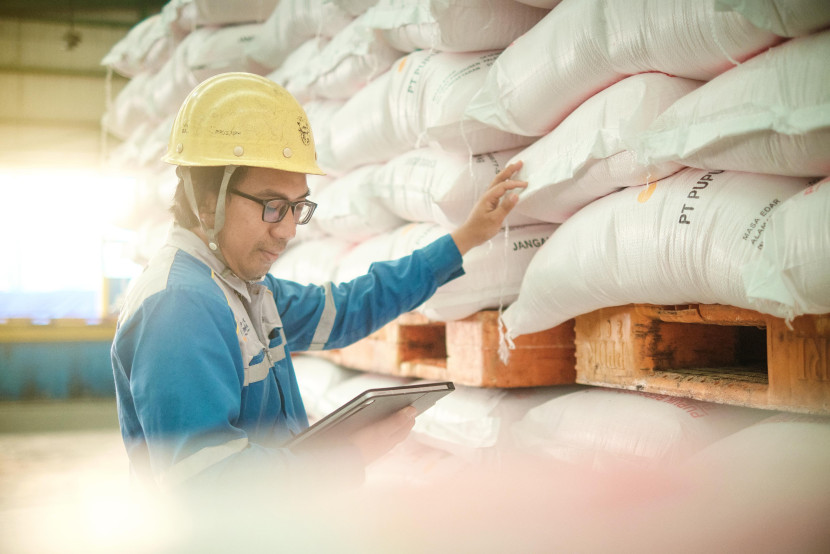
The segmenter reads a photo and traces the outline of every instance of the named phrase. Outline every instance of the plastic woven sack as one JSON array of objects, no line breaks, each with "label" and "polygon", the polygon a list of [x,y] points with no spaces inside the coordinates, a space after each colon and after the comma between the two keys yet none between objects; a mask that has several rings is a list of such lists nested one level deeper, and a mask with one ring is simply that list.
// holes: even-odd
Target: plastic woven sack
[{"label": "plastic woven sack", "polygon": [[682,165],[671,161],[655,164],[638,163],[635,154],[629,150],[628,139],[648,127],[660,113],[677,100],[697,88],[701,82],[655,73],[645,73],[626,78],[589,98],[552,131],[515,155],[512,161],[521,160],[525,163],[516,178],[528,181],[528,188],[522,191],[516,211],[539,220],[560,223],[592,201],[624,187],[637,185],[661,179],[682,169]]},{"label": "plastic woven sack", "polygon": [[[454,229],[465,221],[473,207],[497,174],[507,165],[508,160],[516,153],[517,149],[473,156],[450,152],[435,148],[421,148],[400,155],[379,167],[374,177],[375,195],[392,211],[407,221],[436,223],[445,228]],[[507,216],[506,225],[515,226],[539,223],[536,219],[521,215],[514,210]]]},{"label": "plastic woven sack", "polygon": [[785,175],[823,177],[830,174],[830,86],[830,30],[821,33],[788,41],[717,77],[681,99],[659,116],[637,143],[638,157],[644,161],[675,161],[698,168],[714,167],[725,169]]},{"label": "plastic woven sack", "polygon": [[819,314],[830,313],[830,226],[827,221],[830,210],[830,177],[808,188],[785,201],[769,222],[764,232],[764,246],[759,257],[743,266],[743,276],[749,301],[760,311],[789,319],[804,314]]},{"label": "plastic woven sack", "polygon": [[504,132],[477,121],[465,118],[464,111],[470,99],[482,85],[490,67],[498,56],[498,52],[449,53],[420,51],[405,56],[395,63],[391,70],[378,77],[348,100],[332,121],[331,148],[337,169],[346,170],[365,164],[386,162],[395,156],[419,147],[434,145],[444,149],[471,155],[504,150],[528,144],[532,139]]},{"label": "plastic woven sack", "polygon": [[422,49],[449,52],[467,52],[502,49],[530,29],[546,15],[547,11],[509,0],[380,0],[366,12],[367,24],[381,31],[391,45],[404,52],[411,52]]},{"label": "plastic woven sack", "polygon": [[468,106],[467,115],[493,126],[519,134],[538,136],[548,133],[585,100],[627,75],[655,71],[697,80],[708,80],[782,40],[772,32],[760,30],[739,14],[732,12],[716,12],[711,2],[692,0],[563,0],[544,19],[506,48],[488,75],[487,80]]},{"label": "plastic woven sack", "polygon": [[672,176],[647,186],[630,187],[611,194],[588,205],[559,227],[533,259],[527,269],[518,298],[503,314],[508,336],[512,337],[553,327],[573,317],[605,307],[639,303],[665,305],[695,303],[723,304],[752,309],[756,308],[747,298],[741,274],[744,264],[758,256],[764,239],[763,226],[786,199],[802,191],[808,179],[734,172],[710,171],[687,168]]}]

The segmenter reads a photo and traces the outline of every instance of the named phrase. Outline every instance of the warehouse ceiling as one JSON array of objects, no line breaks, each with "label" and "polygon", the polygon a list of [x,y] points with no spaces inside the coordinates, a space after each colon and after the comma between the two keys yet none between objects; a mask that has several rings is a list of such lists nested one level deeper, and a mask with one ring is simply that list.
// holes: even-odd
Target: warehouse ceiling
[{"label": "warehouse ceiling", "polygon": [[39,21],[74,23],[80,25],[97,25],[117,27],[131,27],[149,16],[159,12],[167,2],[166,0],[1,0],[0,5],[0,19],[12,18]]}]

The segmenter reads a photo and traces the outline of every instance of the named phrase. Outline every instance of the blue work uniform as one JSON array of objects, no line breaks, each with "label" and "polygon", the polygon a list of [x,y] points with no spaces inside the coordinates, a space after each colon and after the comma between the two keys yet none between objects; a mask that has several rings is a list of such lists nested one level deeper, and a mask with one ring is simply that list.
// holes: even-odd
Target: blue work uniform
[{"label": "blue work uniform", "polygon": [[216,480],[248,462],[272,472],[291,472],[301,461],[281,445],[309,425],[291,359],[290,352],[338,348],[359,340],[428,299],[439,286],[463,274],[461,255],[449,234],[399,260],[373,263],[367,274],[343,284],[304,285],[266,275],[262,282],[245,282],[230,271],[193,232],[175,225],[167,242],[132,285],[121,312],[112,349],[112,358],[121,430],[134,476],[167,489],[187,482]]}]

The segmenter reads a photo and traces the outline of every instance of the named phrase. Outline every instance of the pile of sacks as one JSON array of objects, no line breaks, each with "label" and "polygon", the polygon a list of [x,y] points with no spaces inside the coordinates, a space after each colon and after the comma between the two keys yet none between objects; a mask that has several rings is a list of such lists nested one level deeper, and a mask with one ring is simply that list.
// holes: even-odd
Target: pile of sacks
[{"label": "pile of sacks", "polygon": [[[690,471],[744,464],[755,457],[754,470],[767,485],[785,487],[792,483],[793,459],[802,460],[805,481],[826,489],[830,484],[823,466],[830,458],[830,419],[823,417],[747,408],[641,392],[577,385],[515,389],[487,389],[456,385],[456,389],[418,417],[410,437],[366,470],[369,484],[382,485],[404,481],[415,486],[434,485],[463,477],[465,473],[485,471],[495,474],[528,463],[538,468],[579,468],[595,476],[666,470]],[[306,355],[295,357],[299,385],[311,420],[319,419],[367,389],[410,384],[414,379],[351,371],[322,358]]]},{"label": "pile of sacks", "polygon": [[465,255],[466,275],[442,287],[420,310],[434,320],[459,319],[485,308],[502,308],[508,338],[549,328],[594,309],[634,302],[660,304],[717,303],[754,309],[781,317],[830,312],[830,185],[820,180],[830,174],[830,30],[830,5],[824,1],[732,0],[464,0],[247,0],[229,10],[218,0],[176,0],[131,31],[102,62],[130,79],[105,116],[106,130],[123,140],[111,161],[145,175],[145,191],[124,224],[138,229],[149,253],[170,221],[166,209],[177,180],[160,161],[176,107],[197,82],[224,71],[253,71],[287,87],[306,106],[326,176],[308,178],[318,212],[272,269],[273,275],[310,283],[349,279],[377,261],[407,254],[460,224],[491,179],[512,160],[525,162],[518,178],[530,182],[501,234]]}]

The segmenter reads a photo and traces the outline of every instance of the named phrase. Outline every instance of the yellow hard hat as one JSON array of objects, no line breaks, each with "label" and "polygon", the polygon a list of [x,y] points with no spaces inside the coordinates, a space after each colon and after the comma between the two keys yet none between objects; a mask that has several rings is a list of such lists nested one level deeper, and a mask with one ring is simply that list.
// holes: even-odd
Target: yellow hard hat
[{"label": "yellow hard hat", "polygon": [[264,77],[252,73],[231,72],[217,75],[204,81],[194,88],[183,103],[174,122],[167,151],[162,160],[169,163],[184,166],[218,166],[229,165],[262,167],[307,174],[325,174],[317,165],[313,135],[305,112],[297,100],[280,85]]}]

